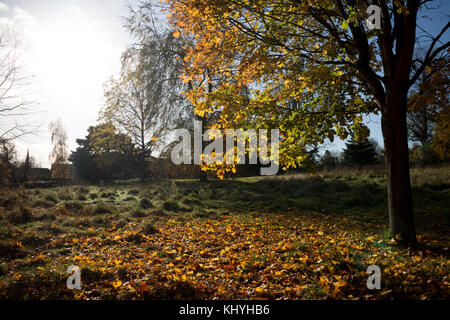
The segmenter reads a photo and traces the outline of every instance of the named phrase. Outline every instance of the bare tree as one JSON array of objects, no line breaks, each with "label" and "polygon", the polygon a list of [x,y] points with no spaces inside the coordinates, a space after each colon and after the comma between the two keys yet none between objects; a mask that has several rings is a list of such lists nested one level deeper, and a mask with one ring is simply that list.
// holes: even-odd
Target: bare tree
[{"label": "bare tree", "polygon": [[36,102],[28,99],[29,95],[30,83],[29,78],[23,74],[22,69],[18,64],[19,57],[18,54],[20,43],[19,35],[9,27],[1,24],[0,29],[0,138],[11,140],[19,138],[25,135],[35,133],[39,126],[35,121],[31,121],[29,117],[33,112],[32,107]]}]

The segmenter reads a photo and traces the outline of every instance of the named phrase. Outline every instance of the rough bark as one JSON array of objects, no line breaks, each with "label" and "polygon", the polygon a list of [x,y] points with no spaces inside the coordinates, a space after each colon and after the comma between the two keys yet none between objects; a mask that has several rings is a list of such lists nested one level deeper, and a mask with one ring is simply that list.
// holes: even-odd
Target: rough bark
[{"label": "rough bark", "polygon": [[385,147],[386,171],[386,177],[390,226],[391,235],[399,244],[412,247],[416,246],[416,237],[412,201],[410,179],[406,116],[407,106],[407,90],[401,84],[397,85],[393,84],[392,89],[388,91],[386,97],[386,107],[382,115],[382,128]]}]

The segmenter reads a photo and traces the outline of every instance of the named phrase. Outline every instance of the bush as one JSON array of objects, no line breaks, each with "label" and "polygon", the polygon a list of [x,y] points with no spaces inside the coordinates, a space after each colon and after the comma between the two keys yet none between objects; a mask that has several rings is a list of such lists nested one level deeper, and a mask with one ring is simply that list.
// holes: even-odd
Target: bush
[{"label": "bush", "polygon": [[98,195],[95,193],[92,193],[88,196],[93,200],[98,198]]},{"label": "bush", "polygon": [[146,198],[142,198],[144,199],[141,199],[140,203],[140,207],[143,209],[148,209],[153,207],[153,204],[150,199]]}]

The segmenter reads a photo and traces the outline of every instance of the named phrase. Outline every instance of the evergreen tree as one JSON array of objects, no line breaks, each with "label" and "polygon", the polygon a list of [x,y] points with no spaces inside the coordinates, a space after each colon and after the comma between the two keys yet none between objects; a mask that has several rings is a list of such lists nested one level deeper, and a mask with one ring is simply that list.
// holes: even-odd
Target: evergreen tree
[{"label": "evergreen tree", "polygon": [[344,162],[348,165],[354,166],[355,165],[359,166],[376,164],[378,162],[377,159],[376,145],[374,141],[367,139],[360,141],[358,141],[353,137],[350,142],[346,143],[346,147],[344,150]]},{"label": "evergreen tree", "polygon": [[23,165],[22,180],[24,182],[26,181],[30,173],[31,167],[31,163],[29,154],[29,150],[27,150],[27,153],[25,161]]}]

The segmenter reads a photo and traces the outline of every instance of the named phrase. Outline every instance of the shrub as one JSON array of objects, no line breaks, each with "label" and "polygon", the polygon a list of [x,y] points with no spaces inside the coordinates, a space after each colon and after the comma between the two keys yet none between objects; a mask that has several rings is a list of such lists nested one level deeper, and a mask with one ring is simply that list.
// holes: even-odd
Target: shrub
[{"label": "shrub", "polygon": [[153,207],[153,204],[150,199],[146,198],[142,198],[140,202],[140,207],[143,209],[148,209]]},{"label": "shrub", "polygon": [[93,200],[98,198],[98,195],[95,193],[92,193],[88,196]]}]

